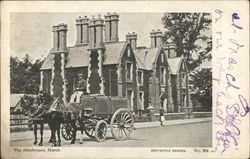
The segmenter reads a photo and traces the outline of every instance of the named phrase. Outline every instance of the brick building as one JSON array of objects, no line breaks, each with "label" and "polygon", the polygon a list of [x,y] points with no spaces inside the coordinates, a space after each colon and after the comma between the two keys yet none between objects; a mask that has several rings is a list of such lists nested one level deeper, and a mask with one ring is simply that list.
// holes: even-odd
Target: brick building
[{"label": "brick building", "polygon": [[126,41],[119,41],[118,31],[119,15],[116,13],[108,14],[102,19],[100,15],[89,19],[86,17],[80,17],[76,19],[77,38],[75,46],[67,46],[67,24],[59,24],[53,27],[53,47],[45,59],[41,69],[41,80],[40,89],[56,97],[61,97],[65,102],[69,102],[70,98],[74,91],[78,82],[78,74],[82,74],[87,83],[87,92],[91,94],[99,94],[109,96],[129,97],[131,109],[136,112],[145,110],[150,106],[154,107],[157,112],[161,105],[167,113],[180,112],[184,111],[184,107],[190,107],[188,83],[188,73],[185,61],[182,57],[176,57],[175,49],[173,45],[163,45],[162,42],[163,33],[159,30],[150,32],[151,44],[149,48],[137,46],[137,34],[133,32],[126,35]]}]

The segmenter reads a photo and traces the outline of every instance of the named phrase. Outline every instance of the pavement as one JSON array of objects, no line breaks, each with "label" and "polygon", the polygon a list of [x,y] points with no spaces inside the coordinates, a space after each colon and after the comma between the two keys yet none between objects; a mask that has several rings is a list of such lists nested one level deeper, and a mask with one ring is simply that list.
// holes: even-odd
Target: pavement
[{"label": "pavement", "polygon": [[[194,123],[211,122],[212,120],[212,118],[210,117],[208,118],[198,118],[186,119],[170,120],[164,121],[163,124],[164,126],[179,125],[193,124]],[[34,138],[33,133],[33,131],[28,131],[24,132],[11,133],[11,141],[15,142],[16,141],[32,140]],[[153,122],[138,122],[134,123],[134,127],[137,129],[149,128],[156,127],[161,127],[159,121],[155,121]],[[45,130],[47,131],[44,131],[44,136],[49,136],[50,131],[49,130]],[[40,138],[39,128],[37,133]]]},{"label": "pavement", "polygon": [[[205,122],[212,121],[212,118],[210,117],[206,118],[197,118],[185,119],[171,120],[167,120],[163,122],[163,125],[166,126],[174,125],[187,124],[196,123]],[[134,124],[134,127],[139,129],[140,128],[157,127],[161,126],[159,121],[155,121],[153,122],[138,122]]]}]

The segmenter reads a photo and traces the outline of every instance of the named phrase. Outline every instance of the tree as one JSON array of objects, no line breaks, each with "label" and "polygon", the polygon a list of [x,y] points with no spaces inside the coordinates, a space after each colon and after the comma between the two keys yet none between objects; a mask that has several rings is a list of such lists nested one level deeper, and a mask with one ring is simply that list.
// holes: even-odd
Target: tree
[{"label": "tree", "polygon": [[174,43],[176,46],[177,56],[183,56],[186,60],[188,67],[191,71],[195,69],[206,59],[210,60],[211,58],[212,40],[211,33],[211,29],[209,30],[211,26],[211,17],[210,13],[165,13],[162,18],[162,22],[166,31],[165,30],[163,41],[167,43],[168,42]]},{"label": "tree", "polygon": [[204,68],[199,70],[193,71],[190,75],[190,79],[191,77],[190,84],[192,85],[191,90],[192,93],[194,98],[202,105],[202,109],[209,110],[211,110],[212,106],[212,73],[211,68]]},{"label": "tree", "polygon": [[28,56],[30,55],[25,55],[21,60],[16,57],[12,57],[11,55],[10,62],[10,89],[11,93],[23,93],[34,94],[38,93],[39,89],[40,77],[40,69],[42,62],[41,60],[37,60],[34,62],[32,62],[32,59]]}]

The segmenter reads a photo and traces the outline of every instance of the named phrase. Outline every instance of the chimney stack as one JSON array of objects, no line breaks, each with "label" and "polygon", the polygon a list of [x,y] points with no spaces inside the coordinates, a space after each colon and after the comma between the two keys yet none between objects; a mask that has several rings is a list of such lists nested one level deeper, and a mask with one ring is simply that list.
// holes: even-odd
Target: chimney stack
[{"label": "chimney stack", "polygon": [[159,28],[158,31],[156,31],[152,30],[150,33],[151,42],[151,46],[152,48],[157,47],[163,46],[162,45],[162,36],[163,38],[162,30],[161,32]]},{"label": "chimney stack", "polygon": [[129,44],[130,43],[131,46],[134,51],[137,47],[137,33],[136,35],[134,31],[133,33],[130,34],[129,32],[126,36],[126,40]]},{"label": "chimney stack", "polygon": [[88,20],[87,16],[83,16],[85,17],[78,17],[76,20],[77,36],[76,46],[77,45],[81,45],[88,44],[88,26],[89,18]]},{"label": "chimney stack", "polygon": [[53,26],[53,51],[52,49],[53,64],[51,72],[51,73],[50,94],[54,97],[58,97],[60,98],[66,103],[67,96],[66,87],[65,71],[65,67],[66,63],[65,64],[67,53],[67,25],[63,23],[61,24],[60,24]]},{"label": "chimney stack", "polygon": [[53,26],[53,51],[56,52],[66,52],[67,50],[67,25],[63,23],[56,25]]},{"label": "chimney stack", "polygon": [[116,13],[115,12],[111,14],[108,11],[107,15],[103,16],[105,17],[105,42],[117,42],[119,41],[118,30],[119,15]]},{"label": "chimney stack", "polygon": [[103,35],[104,20],[101,17],[101,15],[98,15],[98,18],[95,18],[93,15],[92,18],[89,23],[88,27],[89,33],[89,49],[95,49],[104,48]]},{"label": "chimney stack", "polygon": [[169,58],[173,58],[177,57],[176,48],[175,44],[171,43],[168,43],[164,45],[164,52],[167,53],[168,57]]}]

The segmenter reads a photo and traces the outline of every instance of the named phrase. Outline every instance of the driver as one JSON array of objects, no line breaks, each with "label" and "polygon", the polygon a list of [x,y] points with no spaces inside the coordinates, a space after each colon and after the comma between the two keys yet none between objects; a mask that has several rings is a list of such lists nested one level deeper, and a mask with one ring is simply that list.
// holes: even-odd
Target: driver
[{"label": "driver", "polygon": [[86,94],[86,87],[87,83],[84,79],[83,74],[80,73],[78,76],[79,82],[78,80],[77,88],[75,89],[70,101],[71,102],[75,102],[79,103],[80,102],[80,98],[82,94]]}]

